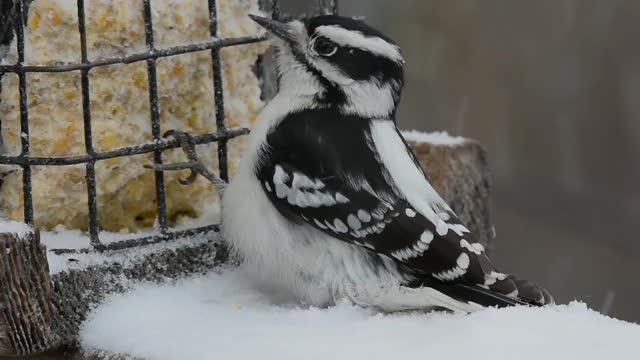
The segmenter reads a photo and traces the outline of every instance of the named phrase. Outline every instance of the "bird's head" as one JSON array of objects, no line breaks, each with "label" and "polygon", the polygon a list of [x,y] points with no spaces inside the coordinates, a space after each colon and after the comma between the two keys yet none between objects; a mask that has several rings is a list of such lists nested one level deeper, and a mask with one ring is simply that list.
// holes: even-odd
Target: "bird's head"
[{"label": "bird's head", "polygon": [[392,118],[399,100],[403,82],[403,68],[404,62],[399,47],[385,35],[361,21],[350,18],[329,15],[313,17],[304,21],[294,20],[281,22],[253,15],[249,15],[252,19],[271,33],[277,50],[277,59],[280,91],[300,96],[313,96],[315,106],[337,107],[342,113],[379,118]]}]

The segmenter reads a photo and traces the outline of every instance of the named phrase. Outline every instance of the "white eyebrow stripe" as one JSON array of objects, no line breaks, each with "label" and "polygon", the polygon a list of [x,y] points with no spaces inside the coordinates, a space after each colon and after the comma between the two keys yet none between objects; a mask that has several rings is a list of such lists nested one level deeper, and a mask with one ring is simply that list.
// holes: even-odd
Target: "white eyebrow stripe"
[{"label": "white eyebrow stripe", "polygon": [[400,53],[399,47],[388,42],[378,37],[368,37],[358,31],[345,29],[335,25],[323,25],[317,27],[315,31],[318,35],[323,36],[335,42],[340,45],[358,48],[380,55],[397,62],[402,62],[404,61]]}]

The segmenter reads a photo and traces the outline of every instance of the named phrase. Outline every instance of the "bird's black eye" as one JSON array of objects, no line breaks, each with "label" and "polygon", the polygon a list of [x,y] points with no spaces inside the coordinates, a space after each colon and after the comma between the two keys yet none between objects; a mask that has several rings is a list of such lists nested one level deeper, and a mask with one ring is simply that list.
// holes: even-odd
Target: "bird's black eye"
[{"label": "bird's black eye", "polygon": [[321,37],[315,41],[314,45],[314,49],[316,53],[322,56],[330,56],[334,54],[337,50],[337,46],[335,43],[328,39]]}]

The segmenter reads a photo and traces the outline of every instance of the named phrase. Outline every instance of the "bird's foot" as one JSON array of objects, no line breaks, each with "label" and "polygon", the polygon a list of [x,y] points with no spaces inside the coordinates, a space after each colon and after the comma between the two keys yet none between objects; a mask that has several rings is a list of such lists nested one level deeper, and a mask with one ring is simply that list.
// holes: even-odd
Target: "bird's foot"
[{"label": "bird's foot", "polygon": [[170,164],[154,164],[144,165],[145,168],[152,169],[158,171],[169,171],[190,170],[189,177],[179,180],[182,185],[188,185],[193,183],[196,179],[198,175],[201,175],[211,182],[215,186],[217,191],[221,195],[227,183],[219,177],[202,163],[197,154],[195,147],[195,142],[193,136],[185,132],[171,129],[164,133],[163,138],[173,137],[177,140],[186,156],[188,161]]}]

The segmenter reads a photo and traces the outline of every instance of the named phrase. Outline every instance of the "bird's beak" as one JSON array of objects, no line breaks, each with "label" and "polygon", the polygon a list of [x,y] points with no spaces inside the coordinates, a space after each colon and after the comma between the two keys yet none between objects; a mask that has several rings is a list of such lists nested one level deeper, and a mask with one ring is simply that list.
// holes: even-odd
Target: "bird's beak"
[{"label": "bird's beak", "polygon": [[254,21],[272,34],[288,43],[293,43],[295,40],[294,34],[291,33],[288,25],[271,19],[250,14],[248,16]]}]

